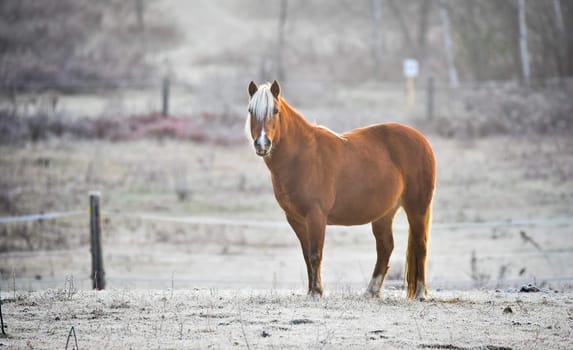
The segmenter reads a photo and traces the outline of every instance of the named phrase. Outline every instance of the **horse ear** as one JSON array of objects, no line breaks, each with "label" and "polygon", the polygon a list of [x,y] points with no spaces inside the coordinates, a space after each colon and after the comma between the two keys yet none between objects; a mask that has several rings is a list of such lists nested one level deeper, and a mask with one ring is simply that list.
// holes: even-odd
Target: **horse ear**
[{"label": "horse ear", "polygon": [[280,94],[280,86],[277,80],[274,80],[270,88],[271,92],[272,93],[274,97],[278,99],[278,98]]},{"label": "horse ear", "polygon": [[254,81],[251,81],[248,87],[248,92],[250,97],[251,97],[255,94],[258,89],[258,87]]}]

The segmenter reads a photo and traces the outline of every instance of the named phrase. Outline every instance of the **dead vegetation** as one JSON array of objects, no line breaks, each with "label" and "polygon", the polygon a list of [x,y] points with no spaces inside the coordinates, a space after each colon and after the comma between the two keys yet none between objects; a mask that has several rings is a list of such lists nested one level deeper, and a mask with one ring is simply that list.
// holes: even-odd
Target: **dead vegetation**
[{"label": "dead vegetation", "polygon": [[489,137],[499,135],[509,135],[513,136],[567,134],[573,130],[573,103],[569,97],[573,94],[573,79],[562,79],[535,86],[525,86],[510,82],[496,82],[480,84],[475,87],[460,88],[459,90],[443,91],[437,94],[436,103],[443,103],[448,104],[456,100],[460,107],[452,111],[447,108],[439,107],[436,119],[430,122],[430,129],[442,136],[458,138],[474,138]]},{"label": "dead vegetation", "polygon": [[[300,253],[295,236],[287,227],[244,227],[220,224],[203,225],[142,219],[138,212],[164,217],[204,216],[222,219],[240,219],[284,222],[284,218],[273,197],[267,171],[245,142],[240,147],[166,139],[121,141],[117,142],[49,139],[23,145],[2,145],[0,163],[3,173],[0,185],[2,217],[54,211],[81,210],[87,206],[87,193],[95,188],[102,192],[104,244],[111,274],[120,278],[114,285],[147,287],[155,284],[171,284],[172,276],[179,287],[190,286],[197,279],[203,286],[208,284],[232,286],[258,281],[257,286],[291,287],[300,285]],[[441,165],[434,207],[434,223],[501,221],[524,218],[557,218],[570,216],[572,194],[567,178],[573,171],[570,153],[562,152],[572,141],[561,137],[524,139],[503,137],[460,141],[432,136],[431,140]],[[570,255],[571,247],[566,242],[567,227],[551,227],[433,229],[432,242],[435,288],[518,288],[522,284],[537,281],[538,286],[561,288],[563,281],[557,280],[541,286],[541,279],[568,275],[569,268],[565,261]],[[81,287],[89,265],[83,261],[89,240],[87,212],[74,217],[31,223],[9,223],[0,225],[0,238],[2,277],[10,279],[13,274],[27,286],[53,285],[55,279],[67,274],[77,275]],[[350,281],[354,289],[367,284],[371,254],[375,253],[369,227],[356,230],[340,228],[329,230],[326,252],[333,250],[328,281],[341,289]],[[399,286],[402,280],[403,252],[406,221],[396,225],[396,249],[388,278],[393,286]],[[262,276],[259,268],[250,271],[236,271],[241,265],[258,266],[272,266],[272,273]],[[204,259],[226,275],[220,276],[202,272]],[[55,251],[63,254],[20,256],[16,252],[40,252]],[[123,276],[138,276],[142,281],[123,282]],[[523,230],[543,251],[521,237]],[[531,159],[530,154],[538,154],[542,162]]]},{"label": "dead vegetation", "polygon": [[[81,291],[69,298],[65,291],[50,290],[19,294],[17,299],[9,300],[3,305],[9,338],[0,339],[0,344],[10,347],[52,348],[65,343],[67,339],[74,342],[73,327],[79,348],[103,349],[111,347],[154,348],[218,347],[263,348],[273,347],[290,348],[308,347],[312,348],[331,347],[409,349],[414,348],[437,349],[514,349],[540,345],[556,348],[568,345],[568,310],[565,306],[571,295],[552,295],[548,304],[547,295],[479,292],[435,292],[433,298],[423,303],[406,302],[399,292],[388,292],[383,300],[367,299],[354,293],[334,292],[319,301],[288,291],[193,289],[188,291],[146,290]],[[512,313],[504,312],[508,307],[514,309]]]},{"label": "dead vegetation", "polygon": [[213,144],[236,144],[243,140],[241,123],[236,122],[232,124],[226,123],[222,125],[222,120],[219,116],[207,113],[194,117],[163,116],[157,113],[124,117],[71,118],[55,113],[42,113],[29,116],[20,116],[7,110],[0,111],[0,142],[4,144],[24,144],[28,142],[37,142],[55,138],[62,138],[68,140],[96,139],[115,142],[120,141],[129,141],[148,138],[153,139],[174,139],[208,143]]},{"label": "dead vegetation", "polygon": [[124,86],[127,80],[134,84],[141,84],[153,76],[147,55],[157,50],[169,48],[178,41],[178,32],[169,21],[164,19],[161,12],[154,11],[154,17],[142,13],[139,17],[134,2],[115,1],[97,2],[81,0],[48,0],[40,2],[23,0],[21,1],[3,1],[0,5],[0,20],[3,25],[0,46],[2,53],[0,60],[0,92],[15,98],[20,91],[62,91],[73,92],[98,90],[104,88]]},{"label": "dead vegetation", "polygon": [[[333,292],[322,300],[308,300],[302,291],[305,273],[296,239],[289,229],[264,229],[151,221],[125,214],[144,212],[177,216],[191,215],[278,221],[284,219],[273,198],[267,172],[243,139],[244,87],[250,79],[272,79],[275,34],[263,35],[247,28],[274,27],[275,4],[259,2],[232,4],[181,1],[171,9],[185,25],[187,51],[170,66],[162,52],[181,38],[170,25],[148,18],[143,32],[131,1],[1,1],[0,16],[9,28],[0,35],[0,47],[15,49],[0,56],[0,80],[4,93],[0,123],[0,216],[85,208],[89,189],[103,191],[106,265],[113,289],[99,293],[88,291],[87,217],[0,225],[0,296],[9,338],[0,338],[0,348],[61,348],[64,342],[82,348],[285,348],[398,348],[476,349],[565,348],[570,344],[571,293],[556,293],[554,285],[570,289],[571,260],[570,227],[533,227],[525,229],[435,229],[432,235],[431,296],[426,303],[405,303],[401,288],[405,230],[396,228],[396,249],[381,301],[358,297],[368,280],[374,249],[370,230],[328,232],[324,279]],[[327,8],[319,1],[290,7],[285,67],[292,89],[285,90],[296,105],[309,110],[308,117],[339,131],[389,119],[414,124],[429,134],[441,166],[434,210],[435,222],[454,222],[571,217],[573,207],[571,145],[572,85],[570,79],[524,85],[514,82],[467,83],[490,79],[513,79],[520,74],[511,35],[499,36],[483,45],[472,45],[514,24],[503,16],[474,16],[465,21],[465,11],[451,12],[454,27],[473,21],[477,28],[460,28],[474,38],[458,38],[466,50],[481,46],[501,57],[490,72],[478,57],[461,62],[463,82],[459,89],[442,88],[437,90],[435,120],[424,120],[424,90],[417,90],[417,105],[412,113],[405,112],[400,64],[412,41],[412,29],[399,29],[402,15],[422,21],[429,12],[431,32],[437,34],[437,9],[422,11],[428,2],[385,2],[383,13],[392,13],[385,41],[398,43],[387,64],[374,74],[368,44],[359,40],[370,36],[369,3],[365,2],[349,13],[348,1],[339,1]],[[132,97],[117,97],[132,85],[146,87],[165,68],[174,68],[173,75],[198,79],[180,94],[192,96],[177,108],[193,114],[157,115],[153,104],[139,115],[119,109]],[[425,77],[434,74],[446,81],[439,36],[428,36]],[[78,92],[106,89],[114,97],[104,100],[105,114],[85,105]],[[478,1],[459,6],[485,13],[516,13],[511,5],[499,10],[498,3]],[[545,63],[544,55],[534,58],[540,77],[569,74]],[[78,97],[82,113],[67,113],[60,102]],[[551,25],[542,25],[533,38],[538,48]],[[45,91],[21,104],[19,91]],[[452,292],[434,289],[489,288],[493,291]],[[539,8],[548,14],[551,5],[533,4],[529,11]],[[342,17],[350,14],[352,26],[339,26]],[[530,16],[533,23],[547,21],[552,16]],[[515,293],[522,280],[532,283],[523,285],[528,293]],[[254,45],[267,55],[252,55]],[[380,78],[397,81],[387,86]],[[147,50],[161,52],[158,59]],[[211,43],[231,43],[229,48]],[[317,23],[317,12],[326,23]],[[543,277],[550,282],[533,283]],[[156,86],[148,94],[157,96]]]}]

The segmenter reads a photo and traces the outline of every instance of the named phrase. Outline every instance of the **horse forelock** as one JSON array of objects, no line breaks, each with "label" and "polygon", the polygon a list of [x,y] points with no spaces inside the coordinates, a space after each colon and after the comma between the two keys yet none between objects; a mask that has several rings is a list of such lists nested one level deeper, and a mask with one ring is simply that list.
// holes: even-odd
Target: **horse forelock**
[{"label": "horse forelock", "polygon": [[270,89],[270,84],[264,84],[259,87],[257,91],[253,95],[249,103],[249,110],[253,117],[257,120],[261,121],[268,117],[274,116],[274,97]]}]

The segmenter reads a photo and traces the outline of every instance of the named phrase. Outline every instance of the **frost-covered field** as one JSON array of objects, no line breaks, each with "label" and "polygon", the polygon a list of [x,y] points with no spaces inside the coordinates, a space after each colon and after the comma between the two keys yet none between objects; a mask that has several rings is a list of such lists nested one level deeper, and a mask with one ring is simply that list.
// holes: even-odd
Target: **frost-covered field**
[{"label": "frost-covered field", "polygon": [[[305,267],[295,236],[285,225],[269,228],[194,224],[148,220],[126,215],[139,212],[176,217],[190,215],[238,220],[284,220],[273,197],[267,171],[247,145],[230,147],[169,141],[144,141],[115,143],[51,141],[25,147],[3,146],[1,151],[3,198],[11,198],[12,210],[23,213],[83,208],[88,189],[102,190],[104,262],[109,288],[100,292],[90,291],[87,216],[24,224],[2,225],[0,264],[3,312],[9,338],[0,340],[3,349],[48,349],[64,347],[71,327],[76,331],[79,348],[273,348],[406,348],[491,349],[570,348],[573,321],[571,217],[572,185],[571,140],[563,138],[518,139],[502,137],[461,141],[430,137],[438,159],[438,176],[429,259],[429,300],[423,303],[406,301],[401,287],[407,225],[399,214],[395,227],[396,246],[380,301],[361,297],[375,260],[374,241],[368,227],[327,229],[323,268],[326,297],[316,301],[305,296]],[[542,288],[540,293],[518,293],[520,285],[531,282]],[[179,201],[177,191],[187,190],[189,197]]]},{"label": "frost-covered field", "polygon": [[[570,349],[573,318],[573,295],[569,293],[544,292],[540,293],[513,293],[486,291],[432,291],[427,302],[406,302],[401,291],[387,290],[379,300],[363,297],[355,291],[330,292],[320,300],[310,299],[301,290],[201,289],[172,291],[128,290],[117,289],[100,292],[86,291],[72,292],[52,289],[29,293],[18,293],[15,300],[5,294],[3,310],[9,338],[0,340],[3,349],[63,349],[73,325],[79,349],[107,349],[276,348],[361,348],[408,349],[419,348],[456,349]],[[69,350],[76,340],[71,336]]]}]

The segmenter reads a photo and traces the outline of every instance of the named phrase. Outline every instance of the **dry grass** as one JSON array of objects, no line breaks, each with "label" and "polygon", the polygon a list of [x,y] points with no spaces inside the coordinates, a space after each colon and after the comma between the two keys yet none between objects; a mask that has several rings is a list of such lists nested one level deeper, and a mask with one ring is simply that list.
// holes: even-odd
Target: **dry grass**
[{"label": "dry grass", "polygon": [[[0,340],[8,349],[26,347],[41,349],[60,347],[65,343],[70,327],[74,327],[80,348],[101,349],[110,348],[205,348],[209,347],[270,348],[336,348],[340,347],[406,349],[418,347],[468,349],[487,348],[529,348],[539,346],[554,348],[568,347],[569,342],[570,294],[534,294],[471,292],[435,292],[429,301],[422,303],[405,301],[401,292],[390,291],[380,300],[365,298],[353,292],[332,292],[319,301],[309,298],[298,291],[276,291],[244,290],[195,289],[187,291],[114,290],[99,292],[81,291],[70,297],[63,289],[20,294],[16,300],[6,300],[4,305],[10,338]],[[510,314],[503,311],[508,307],[513,310]]]},{"label": "dry grass", "polygon": [[[68,142],[64,140],[52,140],[23,147],[2,145],[0,158],[2,198],[0,210],[1,215],[18,215],[51,211],[80,210],[87,207],[87,192],[96,188],[103,193],[104,229],[106,240],[123,244],[152,242],[190,245],[199,242],[232,247],[238,245],[272,246],[297,245],[288,229],[277,235],[239,228],[193,226],[144,221],[119,214],[144,212],[162,215],[190,215],[271,220],[284,220],[273,197],[268,172],[246,143],[241,146],[224,146],[165,140],[110,143],[99,141]],[[572,214],[573,195],[569,179],[573,177],[573,162],[567,149],[572,148],[571,139],[556,137],[552,138],[536,137],[521,139],[502,137],[461,141],[430,137],[438,159],[438,183],[434,205],[434,222],[475,221],[562,217]],[[77,248],[87,244],[83,217],[74,217],[55,221],[2,225],[0,244],[3,251]],[[519,233],[499,230],[485,234],[500,242]],[[180,192],[183,183],[188,197],[182,201]],[[343,240],[354,239],[354,235],[347,235]],[[468,267],[469,254],[463,263]]]},{"label": "dry grass", "polygon": [[[429,263],[430,298],[424,303],[406,302],[401,287],[406,232],[404,216],[399,213],[395,230],[396,247],[381,300],[364,299],[360,295],[369,280],[375,254],[373,238],[368,227],[328,229],[322,275],[328,296],[317,301],[305,297],[306,272],[296,238],[288,228],[262,228],[173,223],[145,220],[129,214],[141,212],[172,216],[188,215],[257,220],[284,220],[274,199],[267,170],[245,142],[239,141],[246,101],[245,84],[258,75],[251,69],[238,72],[233,49],[221,56],[216,32],[203,30],[214,16],[234,17],[205,2],[210,17],[198,11],[176,11],[176,20],[188,23],[188,46],[173,54],[176,78],[192,80],[191,89],[172,88],[172,114],[194,116],[202,133],[220,129],[224,138],[232,132],[234,145],[197,138],[171,139],[177,130],[165,125],[147,127],[153,137],[129,141],[109,136],[132,131],[128,115],[158,111],[158,91],[119,91],[64,97],[49,112],[73,116],[68,120],[50,115],[34,104],[28,120],[2,118],[0,154],[0,216],[87,209],[87,192],[94,189],[102,191],[104,260],[110,291],[90,292],[87,215],[38,223],[0,224],[0,276],[4,314],[10,338],[0,340],[0,348],[62,348],[73,326],[80,348],[397,348],[495,349],[510,348],[566,348],[570,346],[571,282],[562,276],[572,276],[571,226],[441,228],[436,225],[432,233]],[[436,120],[432,126],[422,119],[426,103],[419,89],[413,112],[405,109],[403,86],[364,81],[349,84],[307,81],[292,76],[282,86],[288,100],[306,116],[337,131],[389,120],[414,123],[428,132],[438,160],[438,183],[434,205],[434,222],[474,222],[573,217],[573,140],[559,131],[570,130],[570,83],[558,91],[547,89],[528,91],[510,87],[453,91],[445,89],[436,92]],[[261,38],[244,35],[247,21],[220,21],[237,30],[224,30],[227,42],[242,50]],[[539,282],[542,293],[514,294],[522,282]],[[500,288],[506,292],[456,292],[452,289]],[[197,118],[205,112],[215,113],[213,121]],[[333,34],[324,45],[334,45],[339,40]],[[522,241],[523,230],[537,245]],[[85,122],[84,115],[98,118]],[[302,36],[307,27],[297,27]]]},{"label": "dry grass", "polygon": [[[245,142],[242,146],[225,146],[166,140],[145,140],[121,142],[51,140],[24,146],[0,146],[1,187],[4,199],[1,215],[15,215],[51,211],[80,210],[87,207],[87,192],[96,188],[102,192],[104,263],[111,287],[140,288],[175,287],[212,286],[231,288],[242,286],[289,288],[301,288],[306,284],[304,266],[296,238],[287,227],[266,228],[192,224],[147,220],[127,214],[146,213],[162,216],[208,216],[216,218],[285,221],[273,195],[267,170]],[[438,159],[438,183],[434,205],[434,222],[472,222],[559,218],[572,216],[573,194],[569,179],[573,177],[573,161],[566,149],[571,147],[571,139],[538,137],[525,139],[502,137],[459,141],[430,136]],[[570,227],[543,226],[519,228],[503,227],[473,227],[450,229],[434,225],[431,242],[429,276],[432,288],[519,288],[522,283],[537,282],[541,287],[566,288],[568,282],[557,279],[572,274],[568,264],[573,248],[569,243]],[[0,271],[3,281],[16,277],[19,290],[60,286],[66,276],[75,276],[78,289],[89,288],[88,225],[86,215],[33,223],[13,223],[0,225]],[[329,228],[325,247],[324,279],[328,290],[345,287],[362,288],[367,284],[374,261],[374,242],[368,226],[355,228]],[[395,230],[396,247],[391,263],[389,286],[401,286],[407,222],[399,213]],[[523,229],[543,250],[524,242],[519,234]],[[181,200],[181,186],[185,186],[186,198]]]},{"label": "dry grass", "polygon": [[[550,290],[570,290],[570,281],[559,279],[571,275],[570,226],[440,228],[433,226],[429,262],[430,300],[426,303],[408,303],[397,288],[401,288],[406,230],[404,217],[399,213],[395,230],[396,248],[390,263],[392,268],[380,301],[358,297],[369,281],[375,254],[373,238],[368,227],[328,229],[322,273],[328,297],[318,301],[305,298],[306,273],[296,238],[288,228],[273,229],[159,222],[124,214],[144,212],[170,216],[193,215],[256,220],[284,220],[274,199],[267,170],[248,145],[228,146],[160,139],[125,142],[77,141],[50,139],[36,143],[0,146],[1,216],[87,208],[87,192],[94,189],[102,191],[104,262],[110,291],[90,293],[87,215],[27,224],[3,224],[0,233],[0,270],[4,304],[3,311],[11,338],[0,340],[8,348],[61,348],[73,325],[81,348],[106,348],[268,347],[439,348],[472,349],[488,346],[518,348],[547,344],[554,348],[566,347],[571,295]],[[573,208],[571,139],[564,137],[500,137],[458,140],[429,135],[438,159],[438,183],[434,205],[434,222],[474,222],[571,217]],[[443,292],[435,288],[450,290],[472,288],[498,288],[512,291],[529,282],[536,282],[545,291],[535,295],[500,292]],[[521,230],[538,245],[523,242]],[[508,307],[515,311],[510,314],[502,311]]]}]

